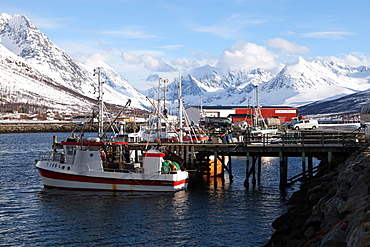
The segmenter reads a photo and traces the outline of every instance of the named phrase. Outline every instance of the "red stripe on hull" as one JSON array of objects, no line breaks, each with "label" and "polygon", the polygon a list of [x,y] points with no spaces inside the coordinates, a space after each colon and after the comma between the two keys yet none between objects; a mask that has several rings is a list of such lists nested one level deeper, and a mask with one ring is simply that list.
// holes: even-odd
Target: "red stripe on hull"
[{"label": "red stripe on hull", "polygon": [[96,177],[92,177],[77,175],[66,174],[45,170],[38,167],[39,172],[42,177],[67,181],[85,182],[90,183],[95,183],[114,184],[137,185],[163,186],[170,186],[172,187],[184,184],[188,182],[186,179],[179,181],[170,181],[160,180],[156,181],[150,180],[135,180],[108,178]]},{"label": "red stripe on hull", "polygon": [[165,155],[165,153],[147,153],[146,152],[145,157],[164,157]]},{"label": "red stripe on hull", "polygon": [[64,145],[82,146],[101,146],[105,144],[118,145],[126,145],[129,143],[125,142],[89,142],[85,141],[77,142],[72,142],[62,141],[61,144]]}]

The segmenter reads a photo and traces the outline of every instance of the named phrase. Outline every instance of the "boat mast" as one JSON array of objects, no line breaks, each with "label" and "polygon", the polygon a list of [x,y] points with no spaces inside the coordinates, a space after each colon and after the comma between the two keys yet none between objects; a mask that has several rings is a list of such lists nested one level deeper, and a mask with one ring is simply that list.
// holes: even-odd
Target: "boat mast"
[{"label": "boat mast", "polygon": [[97,67],[99,68],[94,69],[94,76],[97,75],[98,77],[98,137],[101,138],[102,138],[103,128],[103,89],[103,82],[101,81],[102,67]]},{"label": "boat mast", "polygon": [[160,95],[161,82],[162,78],[159,78],[158,93],[157,110],[157,126],[158,140],[159,144],[161,140],[161,133],[162,129],[161,122],[161,118],[160,114],[161,112],[160,101],[160,97],[161,93]]},{"label": "boat mast", "polygon": [[258,85],[255,85],[256,93],[256,105],[255,116],[254,123],[255,121],[254,125],[257,126],[258,126],[258,115],[259,107],[258,92]]},{"label": "boat mast", "polygon": [[259,104],[258,93],[258,85],[255,85],[256,91],[256,119],[255,117],[256,121],[256,126],[258,126],[258,119],[260,118],[262,122],[262,127],[267,128],[267,126],[263,118]]},{"label": "boat mast", "polygon": [[164,107],[163,112],[166,114],[162,114],[166,117],[167,117],[166,100],[166,90],[167,92],[166,84],[168,81],[168,79],[164,79],[163,81],[164,83],[163,92],[164,104],[163,109]]},{"label": "boat mast", "polygon": [[179,88],[178,95],[179,113],[179,131],[180,129],[179,138],[179,142],[182,143],[183,141],[183,125],[182,121],[183,115],[182,95],[182,81],[181,72],[179,72]]}]

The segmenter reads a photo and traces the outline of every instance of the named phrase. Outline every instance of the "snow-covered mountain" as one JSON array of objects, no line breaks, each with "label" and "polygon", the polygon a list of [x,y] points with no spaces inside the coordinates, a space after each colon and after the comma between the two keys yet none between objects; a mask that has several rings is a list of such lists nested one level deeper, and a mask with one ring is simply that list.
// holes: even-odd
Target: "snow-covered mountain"
[{"label": "snow-covered mountain", "polygon": [[[237,105],[254,104],[247,95],[254,92],[255,86],[268,81],[274,77],[271,73],[259,68],[248,71],[230,71],[225,75],[219,72],[219,69],[208,65],[186,72],[182,78],[182,95],[186,106],[193,105]],[[179,80],[176,79],[167,86],[166,100],[176,102],[178,98],[178,90]],[[151,96],[155,95],[159,89],[156,88],[152,88],[145,92],[146,95]]]},{"label": "snow-covered mountain", "polygon": [[[93,68],[102,67],[104,71],[104,99],[109,103],[120,105],[125,105],[128,99],[132,100],[132,106],[140,109],[148,108],[150,104],[145,95],[157,98],[156,88],[152,88],[143,94],[138,91],[108,65],[101,61],[91,61],[81,64],[75,61],[33,25],[31,21],[22,15],[14,15],[0,14],[0,101],[33,105],[42,105],[47,110],[57,110],[84,111],[90,109],[96,98],[95,92],[97,83],[97,79],[93,76]],[[258,88],[259,105],[285,105],[297,107],[315,102],[321,102],[334,100],[343,96],[370,89],[370,68],[363,66],[351,66],[324,61],[318,62],[306,60],[300,57],[295,62],[288,64],[276,75],[260,68],[249,70],[228,70],[208,65],[192,69],[182,73],[182,94],[186,106],[193,105],[256,105],[256,89]],[[179,78],[167,84],[166,99],[173,109],[177,103]]]},{"label": "snow-covered mountain", "polygon": [[[256,105],[256,86],[258,86],[258,97],[260,105],[284,105],[297,107],[319,101],[332,100],[348,95],[366,90],[370,88],[370,68],[363,66],[349,66],[342,64],[338,64],[331,62],[309,62],[300,57],[291,64],[285,66],[276,76],[262,69],[254,69],[250,71],[230,71],[226,74],[219,73],[219,68],[208,66],[201,67],[196,70],[188,71],[182,79],[183,93],[183,97],[186,105],[200,105],[200,101],[204,105]],[[178,80],[168,85],[167,100],[175,101],[177,96]],[[155,88],[146,92],[147,95],[152,95]]]},{"label": "snow-covered mountain", "polygon": [[[261,85],[260,91],[264,98],[268,100],[269,104],[274,105],[282,104],[298,106],[321,100],[331,100],[346,95],[365,90],[370,88],[370,84],[368,80],[370,79],[370,71],[359,67],[344,67],[335,63],[321,62],[308,62],[300,57],[295,63],[282,69],[279,74],[269,81]],[[360,79],[349,75],[355,75],[359,73],[364,70]]]},{"label": "snow-covered mountain", "polygon": [[[112,68],[100,61],[96,61],[86,65],[79,64],[65,52],[57,46],[39,30],[35,26],[27,17],[20,15],[10,16],[6,14],[0,14],[0,39],[2,63],[4,65],[6,58],[25,65],[15,70],[5,66],[0,66],[2,76],[8,75],[4,80],[0,82],[0,87],[11,94],[18,92],[22,94],[26,92],[30,95],[34,95],[34,102],[40,101],[45,103],[53,109],[57,109],[50,103],[59,98],[64,98],[59,108],[65,105],[74,109],[83,109],[90,106],[93,101],[97,97],[94,93],[97,85],[97,79],[93,77],[93,69],[98,66],[103,68],[105,78],[104,97],[106,102],[119,105],[124,105],[128,99],[133,100],[131,106],[142,109],[149,104],[145,99],[145,96],[140,93],[134,88],[123,78],[115,72]],[[88,100],[77,104],[73,98],[64,97],[63,94],[70,94]],[[47,86],[41,90],[34,90],[38,87],[32,84],[48,85],[52,85],[59,90],[48,90]],[[25,103],[24,97],[18,97],[19,103]],[[25,77],[21,80],[17,80],[18,77]]]},{"label": "snow-covered mountain", "polygon": [[0,54],[1,58],[0,65],[0,97],[2,101],[16,103],[21,103],[25,104],[32,109],[32,106],[43,105],[50,107],[43,109],[47,110],[52,109],[63,111],[88,111],[86,107],[92,103],[91,99],[83,96],[61,85],[59,85],[50,78],[47,77],[33,68],[23,59],[15,55],[0,44]]}]

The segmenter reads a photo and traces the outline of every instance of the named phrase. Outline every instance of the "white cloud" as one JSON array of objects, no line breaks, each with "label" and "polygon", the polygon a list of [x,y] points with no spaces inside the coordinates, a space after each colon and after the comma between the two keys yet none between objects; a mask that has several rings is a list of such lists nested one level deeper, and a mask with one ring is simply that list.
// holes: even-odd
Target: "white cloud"
[{"label": "white cloud", "polygon": [[123,38],[142,39],[159,38],[159,36],[152,34],[150,34],[145,31],[146,27],[142,26],[129,26],[125,27],[120,30],[111,30],[103,31],[102,33],[105,35],[109,35],[118,36]]},{"label": "white cloud", "polygon": [[243,40],[239,40],[232,46],[224,50],[224,51],[219,61],[218,66],[225,69],[231,68],[238,69],[247,69],[262,68],[266,69],[271,70],[275,69],[281,65],[275,61],[274,54],[262,46],[256,45]]},{"label": "white cloud", "polygon": [[366,54],[358,53],[353,53],[351,54],[346,54],[342,56],[331,56],[323,57],[325,56],[320,56],[313,58],[312,59],[312,60],[325,61],[332,61],[338,63],[343,63],[347,65],[359,66],[362,65],[366,66],[370,66],[370,57],[365,55]]},{"label": "white cloud", "polygon": [[142,62],[142,59],[141,61],[140,57],[135,56],[127,52],[122,52],[122,58],[127,62],[133,64],[138,64]]},{"label": "white cloud", "polygon": [[146,54],[138,56],[135,56],[127,52],[122,52],[122,57],[126,62],[130,63],[139,64],[143,64],[145,68],[151,71],[158,72],[166,72],[175,71],[175,69],[170,65],[163,61],[162,59],[156,58],[150,55]]},{"label": "white cloud", "polygon": [[308,48],[304,46],[300,46],[294,43],[293,43],[281,38],[275,38],[273,39],[272,39],[265,41],[266,44],[276,49],[280,52],[294,54],[302,54],[310,52]]},{"label": "white cloud", "polygon": [[338,40],[343,39],[346,37],[344,36],[349,36],[354,35],[354,34],[350,32],[338,31],[332,31],[320,32],[302,33],[296,33],[291,31],[287,31],[283,33],[286,35],[295,35],[308,38],[328,39]]},{"label": "white cloud", "polygon": [[168,46],[164,46],[160,47],[160,48],[168,50],[177,50],[183,47],[183,45],[166,45]]},{"label": "white cloud", "polygon": [[301,35],[304,37],[312,38],[329,39],[333,39],[335,40],[344,39],[345,35],[346,36],[354,35],[352,33],[348,32],[315,32],[311,33],[305,33]]},{"label": "white cloud", "polygon": [[187,58],[178,58],[171,61],[171,63],[175,66],[181,67],[183,69],[188,69],[200,66],[200,63],[199,65],[198,61],[186,59]]},{"label": "white cloud", "polygon": [[227,38],[234,38],[239,36],[241,31],[246,27],[250,25],[262,24],[263,23],[267,22],[266,20],[249,16],[241,15],[232,15],[232,16],[213,25],[206,26],[198,25],[193,25],[192,28],[194,31],[202,33],[210,33],[220,37]]}]

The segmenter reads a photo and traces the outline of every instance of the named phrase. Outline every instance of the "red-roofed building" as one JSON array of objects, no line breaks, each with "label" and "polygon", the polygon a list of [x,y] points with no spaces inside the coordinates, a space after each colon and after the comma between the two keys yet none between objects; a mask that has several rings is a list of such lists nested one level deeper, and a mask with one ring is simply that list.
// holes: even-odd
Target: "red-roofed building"
[{"label": "red-roofed building", "polygon": [[[203,106],[202,108],[198,106],[191,106],[186,108],[186,112],[191,119],[196,123],[199,123],[200,118],[205,117],[230,117],[233,123],[241,121],[245,121],[252,125],[256,112],[256,108],[251,106]],[[297,119],[298,115],[298,111],[296,108],[285,106],[264,106],[260,108],[260,115],[263,118],[277,118],[280,123],[289,122],[293,119]]]}]

